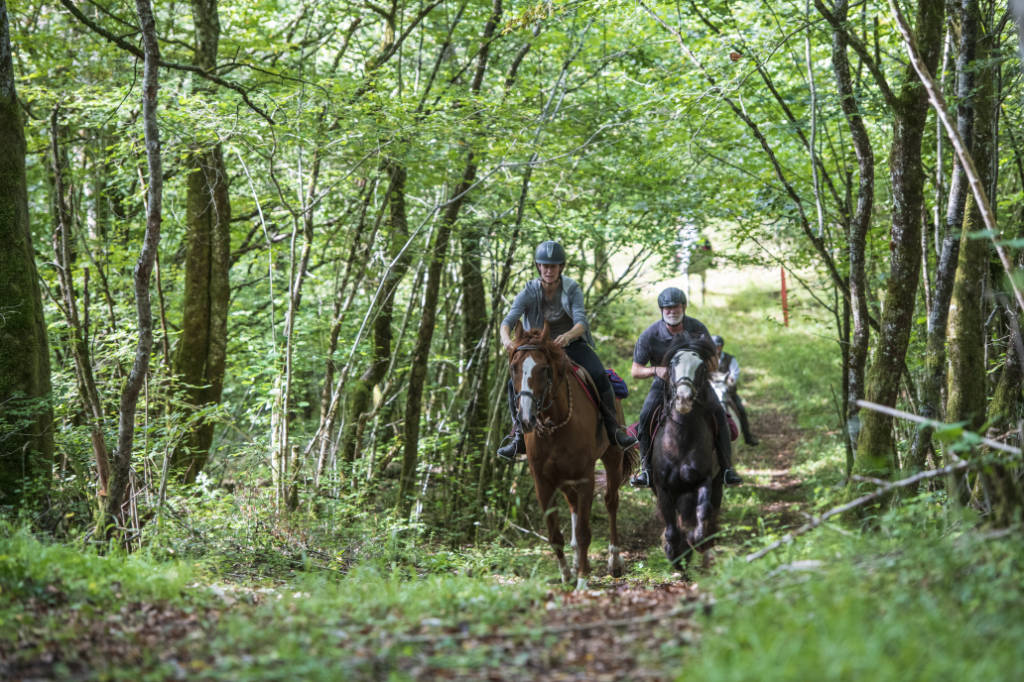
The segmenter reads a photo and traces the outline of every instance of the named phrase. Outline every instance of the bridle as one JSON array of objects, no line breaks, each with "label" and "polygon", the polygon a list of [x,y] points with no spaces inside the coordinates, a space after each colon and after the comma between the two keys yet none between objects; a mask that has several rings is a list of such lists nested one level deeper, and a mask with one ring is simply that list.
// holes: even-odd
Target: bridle
[{"label": "bridle", "polygon": [[[694,405],[704,406],[704,401],[702,388],[707,382],[707,375],[706,362],[697,352],[687,348],[680,348],[673,356],[672,360],[669,364],[670,380],[664,382],[663,401],[673,397],[678,385],[688,385],[692,391]],[[686,376],[676,379],[673,372],[676,358],[682,352],[692,353],[702,360],[693,378]],[[675,421],[675,410],[666,410],[669,418]]]},{"label": "bridle", "polygon": [[[568,383],[568,373],[565,374],[568,398],[568,411],[566,417],[556,425],[541,415],[552,406],[554,397],[554,379],[552,370],[552,376],[546,383],[541,391],[539,399],[528,387],[518,393],[513,386],[514,403],[516,407],[516,418],[521,424],[522,420],[520,414],[521,396],[527,396],[534,400],[537,406],[537,423],[536,430],[541,434],[551,433],[559,429],[569,422],[573,413],[573,397],[571,387]],[[544,350],[542,346],[534,344],[523,344],[512,350],[511,358],[521,351],[531,351]],[[510,360],[510,375],[514,366]]]}]

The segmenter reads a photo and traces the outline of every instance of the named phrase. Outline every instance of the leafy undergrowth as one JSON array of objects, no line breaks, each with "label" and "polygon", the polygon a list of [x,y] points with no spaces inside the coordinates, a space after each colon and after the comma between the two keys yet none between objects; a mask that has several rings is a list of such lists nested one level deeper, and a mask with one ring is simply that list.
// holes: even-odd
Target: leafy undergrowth
[{"label": "leafy undergrowth", "polygon": [[[0,524],[0,679],[399,680],[857,680],[861,679],[1008,680],[1024,678],[1024,544],[1021,529],[986,534],[971,516],[952,512],[939,493],[927,491],[874,518],[876,530],[863,534],[851,520],[836,520],[748,564],[745,557],[843,500],[844,457],[826,379],[837,374],[825,325],[799,316],[788,329],[764,319],[771,293],[748,288],[723,299],[712,296],[699,315],[714,331],[728,329],[727,344],[744,360],[744,393],[761,445],[736,447],[736,464],[747,483],[726,492],[721,535],[709,568],[694,566],[692,582],[675,573],[660,549],[660,527],[649,490],[625,489],[619,519],[627,574],[613,579],[600,556],[607,545],[607,515],[599,500],[594,504],[593,576],[587,590],[569,591],[553,580],[558,575],[536,514],[522,516],[468,546],[421,525],[395,523],[386,511],[350,499],[284,518],[272,517],[267,489],[242,484],[232,494],[208,486],[170,497],[166,517],[142,550],[128,557],[108,548],[103,556],[84,543],[58,544]],[[644,386],[634,386],[626,414],[637,410]],[[516,485],[531,486],[525,472]]]},{"label": "leafy undergrowth", "polygon": [[715,634],[704,637],[698,655],[681,649],[677,656],[689,679],[726,680],[880,679],[959,680],[1020,680],[1024,674],[1024,535],[1020,529],[995,533],[980,532],[968,520],[950,520],[929,492],[883,518],[880,531],[862,536],[839,527],[827,527],[782,548],[762,560],[747,564],[740,555],[722,563],[706,585],[717,597],[716,609],[702,625]]}]

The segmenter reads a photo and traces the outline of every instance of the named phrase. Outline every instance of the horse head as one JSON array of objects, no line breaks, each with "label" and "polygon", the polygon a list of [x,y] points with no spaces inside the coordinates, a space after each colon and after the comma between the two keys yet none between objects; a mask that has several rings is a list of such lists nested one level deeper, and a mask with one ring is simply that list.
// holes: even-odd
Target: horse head
[{"label": "horse head", "polygon": [[673,413],[685,415],[691,412],[707,379],[708,373],[708,361],[713,355],[715,350],[711,341],[704,336],[694,337],[683,334],[670,345],[662,363],[669,368],[669,376],[666,382],[666,402],[671,402],[669,414]]},{"label": "horse head", "polygon": [[529,433],[537,427],[540,413],[550,407],[554,396],[554,388],[566,370],[566,357],[563,350],[549,338],[547,323],[541,330],[522,331],[515,340],[515,345],[509,352],[510,372],[512,377],[517,417],[524,433]]}]

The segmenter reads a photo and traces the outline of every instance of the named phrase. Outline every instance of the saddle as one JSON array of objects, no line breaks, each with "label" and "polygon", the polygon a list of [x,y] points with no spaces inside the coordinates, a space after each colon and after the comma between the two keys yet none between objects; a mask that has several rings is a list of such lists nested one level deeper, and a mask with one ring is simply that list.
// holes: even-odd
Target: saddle
[{"label": "saddle", "polygon": [[[664,422],[665,418],[664,411],[662,405],[657,405],[652,412],[646,425],[647,433],[653,435],[660,429]],[[739,435],[739,430],[730,414],[726,410],[726,419],[729,426],[730,434],[730,441],[735,441]],[[717,420],[709,413],[706,417],[713,434],[717,437],[718,433]],[[639,437],[639,421],[630,425],[626,430],[635,437]]]},{"label": "saddle", "polygon": [[[570,359],[569,361],[574,376],[584,390],[590,400],[595,406],[599,407],[600,398],[595,383],[589,373],[581,366]],[[627,384],[613,369],[607,368],[605,371],[612,386],[613,393],[616,398],[622,399],[628,396],[629,393]]]}]

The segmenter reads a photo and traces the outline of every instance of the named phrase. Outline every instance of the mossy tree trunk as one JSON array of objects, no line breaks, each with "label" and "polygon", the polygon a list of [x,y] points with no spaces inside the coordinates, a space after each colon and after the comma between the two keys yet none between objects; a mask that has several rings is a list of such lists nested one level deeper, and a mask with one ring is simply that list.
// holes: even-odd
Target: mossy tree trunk
[{"label": "mossy tree trunk", "polygon": [[[833,33],[832,62],[842,109],[851,133],[851,139],[858,163],[859,179],[855,212],[850,221],[848,236],[849,274],[849,307],[852,318],[852,332],[847,360],[845,384],[847,392],[846,407],[849,448],[856,450],[860,426],[859,407],[856,401],[864,397],[865,372],[870,338],[866,260],[867,237],[872,218],[874,191],[874,160],[873,149],[856,99],[847,52],[848,42],[845,30],[837,29]],[[837,19],[841,23],[847,22],[848,0],[837,0],[833,8]]]},{"label": "mossy tree trunk", "polygon": [[150,0],[136,0],[136,8],[142,35],[145,56],[142,83],[142,113],[148,173],[146,195],[146,225],[143,243],[134,271],[134,289],[137,315],[138,337],[133,365],[121,394],[118,415],[118,441],[111,464],[111,475],[105,507],[98,524],[98,535],[111,538],[118,527],[125,527],[129,520],[131,480],[131,467],[135,430],[135,419],[139,395],[148,371],[153,341],[153,328],[150,287],[152,273],[160,238],[162,216],[163,176],[159,129],[156,115],[160,56],[154,17]]},{"label": "mossy tree trunk", "polygon": [[408,237],[408,229],[405,200],[407,172],[403,165],[394,160],[386,160],[386,167],[390,179],[385,198],[388,215],[388,228],[387,241],[390,246],[389,257],[391,263],[380,286],[378,308],[373,320],[373,354],[369,365],[360,377],[348,386],[346,400],[346,421],[341,446],[343,460],[350,463],[355,460],[362,434],[369,412],[373,390],[384,378],[391,363],[392,355],[394,304],[395,292],[408,271],[411,258],[411,249],[405,248]]},{"label": "mossy tree trunk", "polygon": [[[180,339],[174,357],[174,372],[183,381],[186,401],[197,410],[218,404],[221,398],[226,364],[227,320],[230,291],[230,205],[227,178],[221,145],[196,148],[191,159],[191,169],[187,178],[186,249],[184,268],[185,286]],[[192,483],[208,461],[214,427],[210,420],[202,420],[192,426],[173,454],[173,467],[184,482]],[[216,0],[191,0],[196,43],[194,64],[211,72],[216,66],[220,27]]]},{"label": "mossy tree trunk", "polygon": [[[984,420],[986,392],[985,342],[984,328],[985,310],[984,290],[988,265],[989,239],[971,239],[973,233],[984,229],[984,222],[973,196],[968,196],[962,230],[956,274],[950,303],[947,329],[948,351],[946,421],[966,422],[968,428],[977,432]],[[973,134],[967,139],[981,185],[988,191],[990,187],[992,161],[996,146],[995,106],[993,101],[995,70],[992,64],[986,63],[990,51],[989,40],[981,36],[978,0],[968,0],[963,4],[962,35],[974,38],[973,61],[968,67],[977,73],[976,83],[966,94],[974,114]],[[968,492],[958,486],[950,495],[963,497]]]},{"label": "mossy tree trunk", "polygon": [[30,498],[30,491],[48,483],[53,457],[52,411],[49,403],[50,385],[49,351],[29,222],[25,161],[26,147],[20,108],[16,93],[9,23],[5,0],[0,0],[0,245],[0,344],[0,505],[18,505]]},{"label": "mossy tree trunk", "polygon": [[[959,161],[954,158],[945,222],[946,227],[932,288],[933,295],[927,323],[924,379],[921,383],[920,400],[921,417],[941,420],[943,416],[942,393],[946,376],[946,347],[950,308],[959,259],[968,185],[965,171]],[[977,78],[975,58],[978,29],[975,19],[965,13],[960,23],[959,51],[956,63],[957,89],[957,128],[961,138],[971,145],[976,114],[973,92]],[[923,469],[931,444],[933,428],[924,425],[917,433],[909,457],[910,468]]]},{"label": "mossy tree trunk", "polygon": [[[912,324],[921,264],[921,241],[924,174],[922,162],[922,141],[929,110],[927,95],[912,66],[907,64],[899,94],[892,103],[894,117],[893,138],[890,156],[890,173],[893,201],[890,266],[878,341],[866,380],[865,399],[882,405],[895,406]],[[862,473],[889,477],[897,468],[892,431],[892,417],[868,410],[862,416],[862,424],[856,457],[856,468]],[[930,71],[934,72],[941,51],[944,5],[943,0],[922,0],[919,4],[915,23],[916,39],[922,58]]]}]

